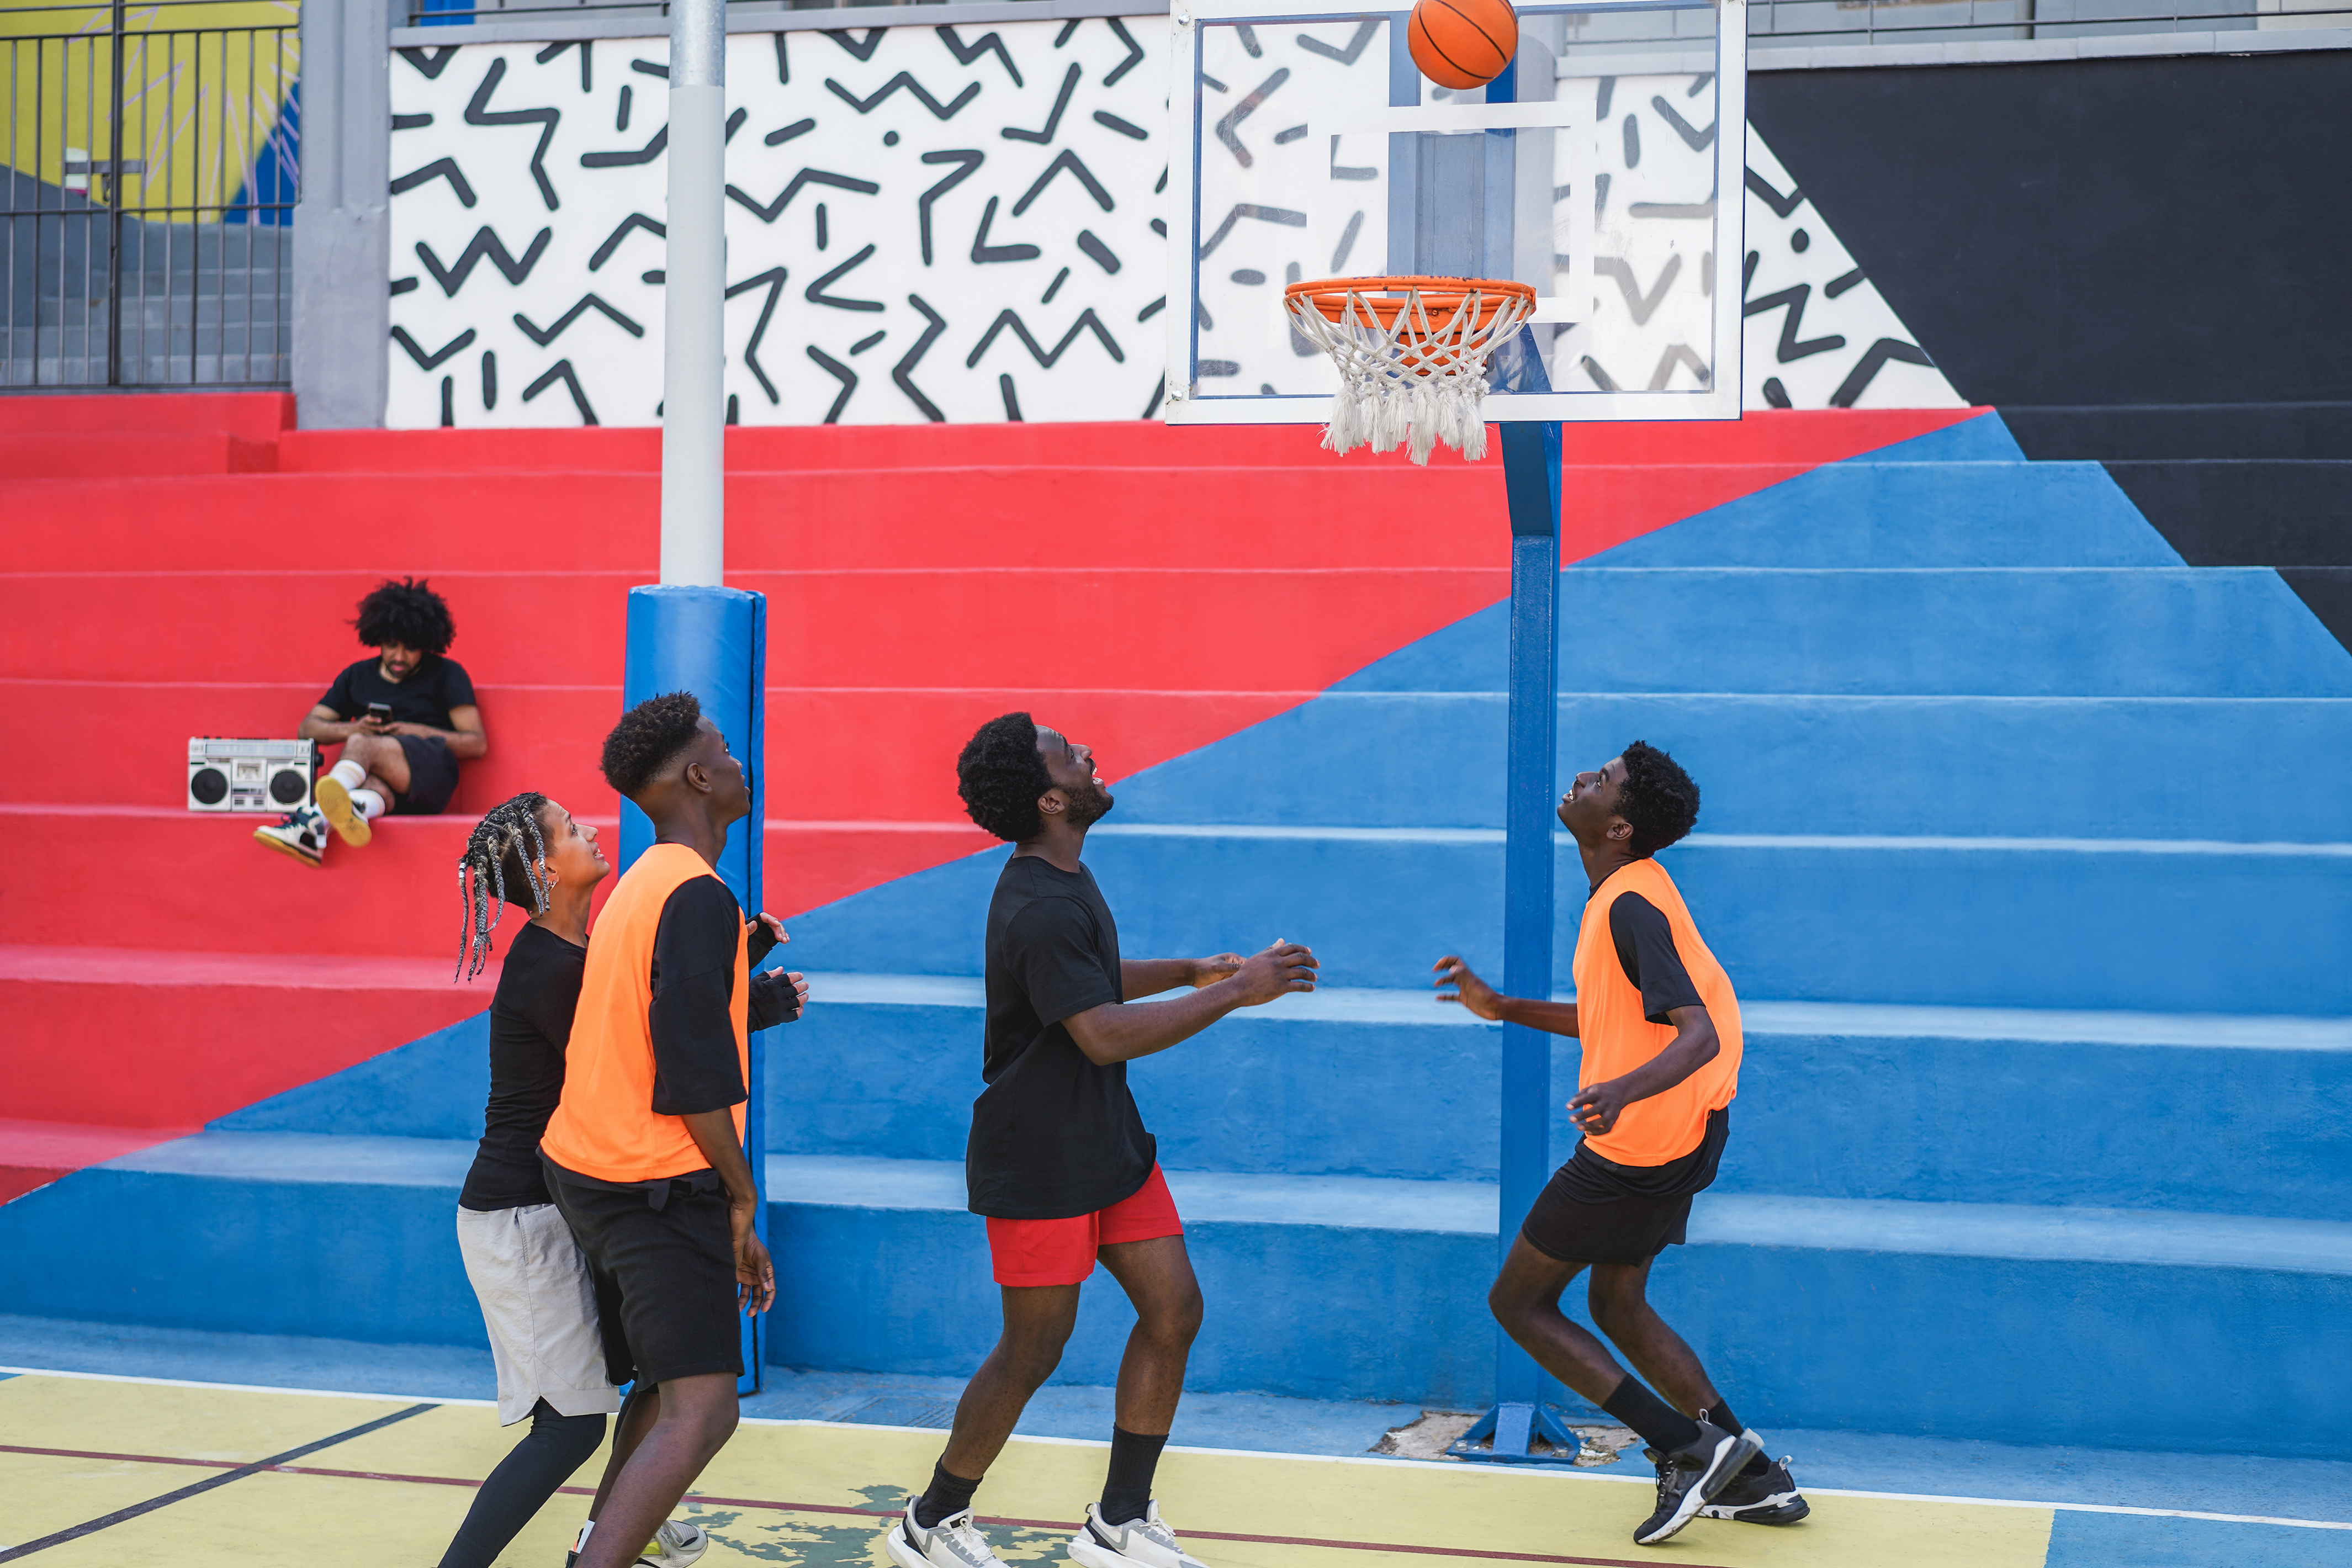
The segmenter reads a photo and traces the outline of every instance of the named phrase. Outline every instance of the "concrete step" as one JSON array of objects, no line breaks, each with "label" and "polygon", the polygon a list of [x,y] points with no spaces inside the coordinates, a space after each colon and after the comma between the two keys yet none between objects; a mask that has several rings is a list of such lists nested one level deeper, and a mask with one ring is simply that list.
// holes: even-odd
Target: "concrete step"
[{"label": "concrete step", "polygon": [[[2188,1428],[2215,1448],[2337,1458],[2352,1454],[2330,1412],[2352,1368],[2352,1342],[2322,1330],[2352,1305],[2352,1226],[2330,1221],[1707,1194],[1696,1205],[1689,1247],[1661,1260],[1652,1295],[1759,1426],[1828,1426],[1829,1416],[1889,1432],[2170,1447]],[[416,1343],[476,1343],[480,1321],[457,1261],[450,1213],[471,1149],[465,1142],[210,1132],[116,1159],[0,1207],[0,1307],[27,1315]],[[1494,1338],[1482,1301],[1496,1258],[1495,1189],[1483,1184],[1181,1173],[1170,1175],[1211,1310],[1191,1365],[1193,1386],[1334,1398],[1402,1398],[1472,1409],[1487,1397]],[[966,1213],[955,1163],[776,1156],[766,1163],[772,1245],[781,1262],[772,1358],[798,1367],[963,1374],[985,1353],[996,1322],[981,1221]],[[1126,1325],[1116,1293],[1098,1274],[1060,1373],[1073,1382],[1108,1382]],[[142,1246],[89,1251],[84,1241],[136,1215]]]},{"label": "concrete step", "polygon": [[[1660,855],[1695,910],[1707,942],[1745,994],[1792,1000],[2323,1016],[2352,1012],[2352,977],[2336,959],[2352,939],[2352,845],[2033,838],[1697,835]],[[1397,988],[1418,984],[1437,955],[1452,952],[1500,973],[1501,830],[1123,826],[1106,822],[1092,832],[1087,856],[1119,921],[1123,951],[1139,955],[1252,950],[1279,936],[1314,946],[1328,984]],[[955,860],[796,920],[797,968],[979,973],[986,906],[1003,851]],[[1556,835],[1555,975],[1568,975],[1583,881],[1571,841]]]},{"label": "concrete step", "polygon": [[131,442],[114,436],[47,434],[18,435],[0,433],[0,474],[14,479],[35,478],[111,478],[131,475],[175,476],[270,471],[276,464],[276,442],[257,442],[225,433],[157,433]]},{"label": "concrete step", "polygon": [[[2352,1020],[1747,1002],[1742,1089],[1717,1191],[1943,1202],[2057,1205],[2306,1217],[2352,1209]],[[1237,1013],[1178,1048],[1132,1064],[1129,1079],[1170,1169],[1486,1182],[1497,1179],[1498,1030],[1423,992],[1328,989]],[[971,977],[817,973],[807,1017],[769,1035],[768,1149],[774,1154],[961,1160],[978,1071],[983,997]],[[478,1133],[487,1081],[485,1026],[476,1018],[219,1119],[218,1130],[461,1138]],[[1565,1159],[1578,1138],[1561,1108],[1578,1079],[1578,1047],[1560,1039],[1552,1052],[1554,1159]]]}]

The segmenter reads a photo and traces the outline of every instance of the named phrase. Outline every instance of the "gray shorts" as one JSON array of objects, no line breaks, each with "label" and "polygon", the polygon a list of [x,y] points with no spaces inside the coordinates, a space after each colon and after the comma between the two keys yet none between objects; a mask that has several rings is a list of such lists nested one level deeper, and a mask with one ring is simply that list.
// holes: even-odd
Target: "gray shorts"
[{"label": "gray shorts", "polygon": [[506,1426],[524,1420],[541,1398],[562,1416],[616,1412],[621,1400],[607,1373],[606,1349],[589,1268],[564,1218],[551,1204],[491,1210],[457,1209],[457,1234],[466,1273],[481,1306],[495,1362],[499,1420]]}]

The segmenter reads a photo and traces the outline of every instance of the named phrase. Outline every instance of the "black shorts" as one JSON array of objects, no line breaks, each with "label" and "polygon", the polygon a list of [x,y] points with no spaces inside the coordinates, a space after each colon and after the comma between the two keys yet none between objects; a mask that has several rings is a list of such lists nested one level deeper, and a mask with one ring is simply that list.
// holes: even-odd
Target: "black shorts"
[{"label": "black shorts", "polygon": [[395,792],[389,812],[394,815],[436,815],[443,812],[454,794],[457,781],[457,763],[450,755],[445,740],[438,736],[395,735],[409,767],[410,784],[405,791]]},{"label": "black shorts", "polygon": [[550,1165],[549,1189],[588,1260],[595,1284],[612,1381],[657,1384],[680,1377],[722,1373],[740,1378],[742,1372],[734,1261],[727,1195],[715,1173],[701,1172],[670,1181],[663,1206],[656,1210],[646,1189],[584,1184]]},{"label": "black shorts", "polygon": [[1530,1246],[1557,1261],[1581,1264],[1638,1264],[1649,1261],[1668,1246],[1685,1243],[1692,1195],[1659,1198],[1624,1197],[1603,1203],[1583,1202],[1562,1190],[1562,1176],[1557,1173],[1535,1202],[1519,1232]]}]

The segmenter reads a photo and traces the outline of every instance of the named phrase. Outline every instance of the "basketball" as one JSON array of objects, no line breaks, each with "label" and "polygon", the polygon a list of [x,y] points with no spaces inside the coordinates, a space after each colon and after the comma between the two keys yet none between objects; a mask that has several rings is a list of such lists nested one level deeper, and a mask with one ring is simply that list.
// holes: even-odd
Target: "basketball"
[{"label": "basketball", "polygon": [[1517,15],[1507,0],[1416,0],[1409,28],[1409,49],[1423,75],[1441,86],[1460,90],[1489,83],[1515,57],[1517,39]]}]

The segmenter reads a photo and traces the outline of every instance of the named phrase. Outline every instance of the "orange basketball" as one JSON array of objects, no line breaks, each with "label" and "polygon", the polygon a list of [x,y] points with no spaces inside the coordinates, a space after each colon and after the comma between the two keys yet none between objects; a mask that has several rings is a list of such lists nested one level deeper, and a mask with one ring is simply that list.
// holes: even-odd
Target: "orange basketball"
[{"label": "orange basketball", "polygon": [[1464,89],[1485,86],[1513,60],[1518,37],[1516,13],[1507,0],[1416,0],[1408,31],[1410,54],[1424,77],[1448,89]]}]

